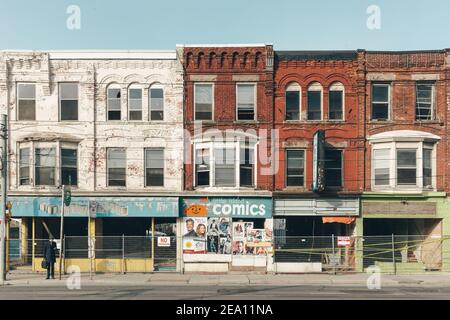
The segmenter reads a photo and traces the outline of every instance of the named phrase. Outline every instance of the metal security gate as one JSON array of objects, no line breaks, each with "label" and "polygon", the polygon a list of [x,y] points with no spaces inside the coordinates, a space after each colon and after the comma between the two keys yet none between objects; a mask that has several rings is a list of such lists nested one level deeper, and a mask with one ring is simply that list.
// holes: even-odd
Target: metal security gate
[{"label": "metal security gate", "polygon": [[176,236],[156,236],[154,239],[154,270],[162,272],[167,271],[176,271],[177,263],[177,241]]}]

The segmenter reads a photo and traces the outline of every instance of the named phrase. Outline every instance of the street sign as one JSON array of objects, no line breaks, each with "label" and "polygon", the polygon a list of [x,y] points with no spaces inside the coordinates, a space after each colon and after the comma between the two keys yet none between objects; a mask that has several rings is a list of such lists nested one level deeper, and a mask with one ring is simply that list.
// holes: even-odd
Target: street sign
[{"label": "street sign", "polygon": [[68,188],[64,187],[64,204],[67,206],[69,206],[71,202],[71,190]]},{"label": "street sign", "polygon": [[170,247],[171,245],[170,241],[170,237],[158,237],[158,247]]},{"label": "street sign", "polygon": [[349,247],[351,244],[351,237],[345,236],[338,236],[337,239],[337,245],[340,247]]}]

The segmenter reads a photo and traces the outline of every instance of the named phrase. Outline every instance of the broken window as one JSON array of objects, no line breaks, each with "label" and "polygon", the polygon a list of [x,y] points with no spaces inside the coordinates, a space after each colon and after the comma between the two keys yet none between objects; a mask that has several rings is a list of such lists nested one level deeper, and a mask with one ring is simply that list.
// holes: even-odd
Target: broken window
[{"label": "broken window", "polygon": [[434,85],[425,83],[418,83],[416,87],[416,120],[433,120],[433,97]]},{"label": "broken window", "polygon": [[236,178],[235,169],[236,165],[235,158],[235,151],[234,144],[229,147],[219,148],[214,148],[215,168],[215,186],[230,187],[236,187]]},{"label": "broken window", "polygon": [[300,91],[301,93],[300,87],[298,84],[294,83],[295,84],[290,84],[287,88],[285,94],[285,107],[286,109],[285,120],[299,120],[300,118]]},{"label": "broken window", "polygon": [[19,83],[17,89],[18,87],[17,94],[18,118],[19,121],[30,121],[36,120],[36,92],[35,84],[31,84]]},{"label": "broken window", "polygon": [[389,99],[390,93],[389,95],[390,85],[388,84],[372,84],[372,120],[389,120]]},{"label": "broken window", "polygon": [[56,148],[35,148],[35,185],[55,185],[56,156]]},{"label": "broken window", "polygon": [[107,153],[108,182],[108,186],[126,186],[126,150],[122,148],[108,148]]},{"label": "broken window", "polygon": [[255,84],[237,84],[237,120],[255,120]]},{"label": "broken window", "polygon": [[199,186],[209,186],[210,184],[210,161],[209,150],[208,148],[205,148],[201,149],[197,149],[196,152],[195,164],[196,172],[196,185]]},{"label": "broken window", "polygon": [[335,83],[330,87],[329,96],[329,119],[332,120],[342,120],[343,118],[344,93],[344,89],[343,85],[339,83]]},{"label": "broken window", "polygon": [[304,150],[287,150],[286,153],[287,160],[286,161],[286,186],[304,186]]},{"label": "broken window", "polygon": [[164,149],[146,149],[146,156],[145,154],[146,162],[146,175],[145,186],[164,186]]},{"label": "broken window", "polygon": [[108,120],[121,120],[121,89],[117,87],[109,87],[107,91],[107,100],[108,116]]},{"label": "broken window", "polygon": [[160,121],[164,120],[164,93],[162,88],[155,86],[153,86],[150,90],[150,120],[154,120],[155,121],[160,120]]},{"label": "broken window", "polygon": [[212,120],[213,108],[213,84],[195,84],[194,102],[195,114],[195,120]]},{"label": "broken window", "polygon": [[19,150],[20,156],[19,154],[19,159],[20,163],[19,164],[19,175],[20,185],[29,185],[30,183],[30,148],[22,148]]},{"label": "broken window", "polygon": [[331,187],[338,187],[342,186],[342,150],[328,149],[325,152],[325,176],[326,186]]},{"label": "broken window", "polygon": [[390,185],[390,149],[376,149],[373,153],[373,158],[374,174],[375,182],[374,180],[375,185]]},{"label": "broken window", "polygon": [[307,96],[307,120],[321,120],[322,118],[321,109],[322,111],[322,86],[318,83],[314,83],[309,86]]},{"label": "broken window", "polygon": [[61,185],[67,185],[75,186],[78,184],[77,177],[77,149],[71,149],[61,148]]},{"label": "broken window", "polygon": [[130,88],[129,91],[129,120],[133,121],[134,120],[138,121],[143,119],[142,118],[142,89],[140,88]]},{"label": "broken window", "polygon": [[66,121],[78,121],[78,83],[60,83],[59,87],[60,89],[60,116],[61,120]]},{"label": "broken window", "polygon": [[416,173],[417,169],[416,164],[416,157],[417,149],[397,149],[397,185],[416,185]]},{"label": "broken window", "polygon": [[240,185],[242,186],[249,187],[253,187],[254,185],[254,160],[253,149],[249,147],[241,147],[240,150]]}]

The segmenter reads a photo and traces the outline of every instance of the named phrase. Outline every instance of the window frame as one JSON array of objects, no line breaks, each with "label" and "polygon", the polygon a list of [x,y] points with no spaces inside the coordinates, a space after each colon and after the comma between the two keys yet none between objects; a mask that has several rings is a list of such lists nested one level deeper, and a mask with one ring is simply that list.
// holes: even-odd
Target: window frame
[{"label": "window frame", "polygon": [[[435,110],[436,108],[435,104],[436,98],[436,84],[435,82],[425,81],[416,81],[415,88],[415,121],[425,122],[428,121],[432,121],[436,119],[436,114]],[[421,85],[430,85],[431,87],[431,92],[430,113],[430,119],[420,119],[419,120],[417,111],[418,99],[418,86],[420,86]]]},{"label": "window frame", "polygon": [[[194,121],[214,121],[215,112],[215,83],[211,82],[197,82],[193,83],[193,113],[194,111],[193,117]],[[212,101],[211,106],[211,119],[197,119],[196,115],[197,111],[196,104],[196,86],[198,85],[210,85],[211,87],[211,97]]]},{"label": "window frame", "polygon": [[[17,82],[16,85],[16,117],[17,121],[36,121],[37,119],[36,114],[37,116],[37,87],[35,82]],[[20,119],[20,102],[21,100],[30,101],[34,101],[34,119],[32,120],[26,120]],[[34,99],[26,98],[21,98],[20,95],[20,86],[22,86],[23,85],[33,85],[34,87]]]},{"label": "window frame", "polygon": [[[126,188],[127,186],[127,149],[122,147],[107,147],[106,156],[106,186],[109,188]],[[124,165],[125,171],[125,184],[123,185],[110,185],[110,172],[109,174],[110,169],[109,164],[111,161],[109,158],[109,151],[114,149],[124,150],[125,154],[125,167]]]},{"label": "window frame", "polygon": [[[328,92],[328,120],[336,122],[341,121],[345,121],[346,117],[345,118],[345,113],[346,107],[345,109],[346,96],[345,85],[340,82],[335,82],[330,85]],[[342,115],[340,119],[331,119],[330,115],[331,109],[331,105],[330,92],[336,92],[334,91],[338,91],[342,92],[341,102],[342,104],[342,109],[341,111]],[[339,87],[339,89],[335,89],[332,87]]]},{"label": "window frame", "polygon": [[[30,186],[34,185],[34,180],[32,177],[32,172],[34,169],[34,164],[32,160],[34,157],[32,154],[34,153],[34,149],[31,144],[25,143],[23,144],[19,144],[18,148],[19,152],[19,158],[18,156],[19,161],[18,166],[18,185],[19,187],[26,186]],[[22,162],[22,150],[26,150],[24,149],[28,149],[28,161],[27,159],[28,165],[23,167]],[[22,184],[22,168],[28,168],[28,183],[24,184]]]},{"label": "window frame", "polygon": [[[78,82],[72,82],[68,81],[70,82],[58,82],[58,93],[59,113],[59,120],[62,122],[76,122],[80,121],[80,116],[79,112],[80,108],[80,83]],[[76,120],[72,119],[62,119],[62,103],[60,103],[64,100],[73,101],[73,99],[62,99],[62,86],[72,84],[77,86],[77,118]]]},{"label": "window frame", "polygon": [[[320,82],[316,81],[312,81],[307,87],[306,96],[306,121],[323,121],[324,117],[323,107],[324,101],[323,97],[324,95],[324,90],[323,86]],[[310,91],[313,92],[320,92],[320,119],[309,119],[309,100],[310,100],[308,96]],[[310,89],[314,89],[314,87],[320,88],[320,90],[312,90]]]},{"label": "window frame", "polygon": [[[253,121],[251,122],[257,121],[257,83],[255,82],[236,82],[235,87],[235,114],[236,112],[235,120],[241,122],[246,122]],[[253,119],[239,119],[239,113],[238,100],[238,91],[239,93],[238,87],[242,85],[252,85],[253,87],[253,109],[254,115]]]},{"label": "window frame", "polygon": [[[370,121],[378,121],[376,122],[385,121],[390,121],[391,119],[391,107],[392,92],[391,94],[392,88],[392,83],[386,82],[372,82],[371,85],[371,90],[370,113],[371,111],[370,117]],[[376,86],[380,86],[386,87],[388,88],[387,107],[387,118],[385,119],[375,119],[374,116],[374,111],[373,113],[375,103],[381,104],[382,103],[387,103],[384,101],[385,102],[379,101],[374,101],[374,92],[373,88]]]},{"label": "window frame", "polygon": [[[305,149],[297,148],[290,148],[285,150],[285,182],[284,184],[285,188],[305,188],[306,178],[306,151]],[[288,154],[291,151],[302,151],[303,155],[303,184],[301,185],[288,185],[288,177],[289,179],[288,170],[289,168],[288,163],[289,159]]]},{"label": "window frame", "polygon": [[325,149],[325,156],[326,158],[326,153],[328,150],[330,151],[339,152],[341,156],[340,159],[341,164],[340,168],[331,168],[331,170],[340,170],[341,174],[340,175],[340,185],[337,185],[329,186],[327,182],[327,177],[326,172],[327,174],[326,161],[324,167],[325,188],[330,190],[330,189],[334,190],[341,189],[344,187],[344,165],[345,161],[344,156],[345,154],[344,149],[333,148],[329,148],[331,149]]},{"label": "window frame", "polygon": [[[302,89],[300,85],[296,82],[290,82],[286,87],[284,91],[284,120],[289,122],[292,121],[301,121],[302,119]],[[297,92],[299,96],[298,107],[298,119],[287,119],[287,113],[288,115],[287,108],[287,92]]]},{"label": "window frame", "polygon": [[[128,108],[127,121],[132,122],[143,122],[144,120],[144,94],[144,90],[141,85],[137,84],[131,84],[127,89],[127,106]],[[141,105],[140,109],[141,117],[140,119],[131,119],[131,112],[136,112],[139,110],[132,110],[131,107],[131,101],[133,100],[140,100],[140,105]],[[131,90],[140,90],[141,94],[141,98],[140,99],[132,98],[131,97]]]},{"label": "window frame", "polygon": [[63,177],[62,170],[63,172],[62,155],[62,151],[63,149],[70,150],[75,150],[76,152],[76,167],[77,183],[75,184],[71,183],[70,187],[78,187],[80,174],[79,176],[79,153],[78,146],[74,146],[69,144],[61,143],[59,147],[59,180],[61,186],[63,181]]},{"label": "window frame", "polygon": [[[147,188],[164,188],[166,184],[165,179],[166,178],[165,171],[166,167],[165,156],[166,152],[165,148],[161,147],[147,147],[149,148],[144,148],[144,187]],[[163,181],[162,185],[149,185],[147,179],[147,168],[148,170],[147,163],[147,151],[162,151],[163,159],[163,164],[162,171],[163,175],[162,180]],[[154,169],[154,167],[153,167],[149,169]],[[160,169],[162,168],[158,168],[156,169]]]},{"label": "window frame", "polygon": [[[120,85],[112,83],[106,88],[106,94],[107,108],[106,117],[107,121],[121,121],[122,119],[122,89]],[[119,107],[120,119],[110,119],[109,114],[110,111],[118,111],[116,110],[110,110],[109,105],[110,103],[109,92],[110,88],[112,90],[119,90],[120,94],[120,98],[119,99],[115,98],[112,99],[117,100],[119,100]]]},{"label": "window frame", "polygon": [[[165,94],[164,86],[163,85],[158,83],[154,83],[149,87],[148,92],[148,117],[150,122],[161,122],[165,121]],[[152,119],[152,90],[154,89],[158,89],[162,91],[162,119]]]}]

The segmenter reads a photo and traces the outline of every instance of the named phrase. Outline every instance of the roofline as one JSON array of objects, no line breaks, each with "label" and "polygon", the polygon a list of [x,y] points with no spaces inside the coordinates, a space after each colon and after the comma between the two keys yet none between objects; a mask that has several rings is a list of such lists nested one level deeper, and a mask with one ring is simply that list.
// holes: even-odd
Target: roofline
[{"label": "roofline", "polygon": [[72,59],[91,60],[104,60],[108,59],[129,60],[176,60],[176,50],[0,50],[0,53],[7,53],[11,54],[18,53],[28,53],[32,54],[49,53],[49,59],[58,60],[68,60]]},{"label": "roofline", "polygon": [[444,53],[449,49],[435,49],[433,50],[407,50],[403,51],[399,50],[400,51],[379,50],[363,50],[367,53],[376,54],[384,53],[382,54],[406,54],[425,53]]},{"label": "roofline", "polygon": [[193,48],[197,47],[204,48],[225,48],[229,47],[233,48],[246,47],[260,47],[273,46],[273,44],[271,43],[249,43],[247,44],[177,44],[176,47],[179,48]]}]

